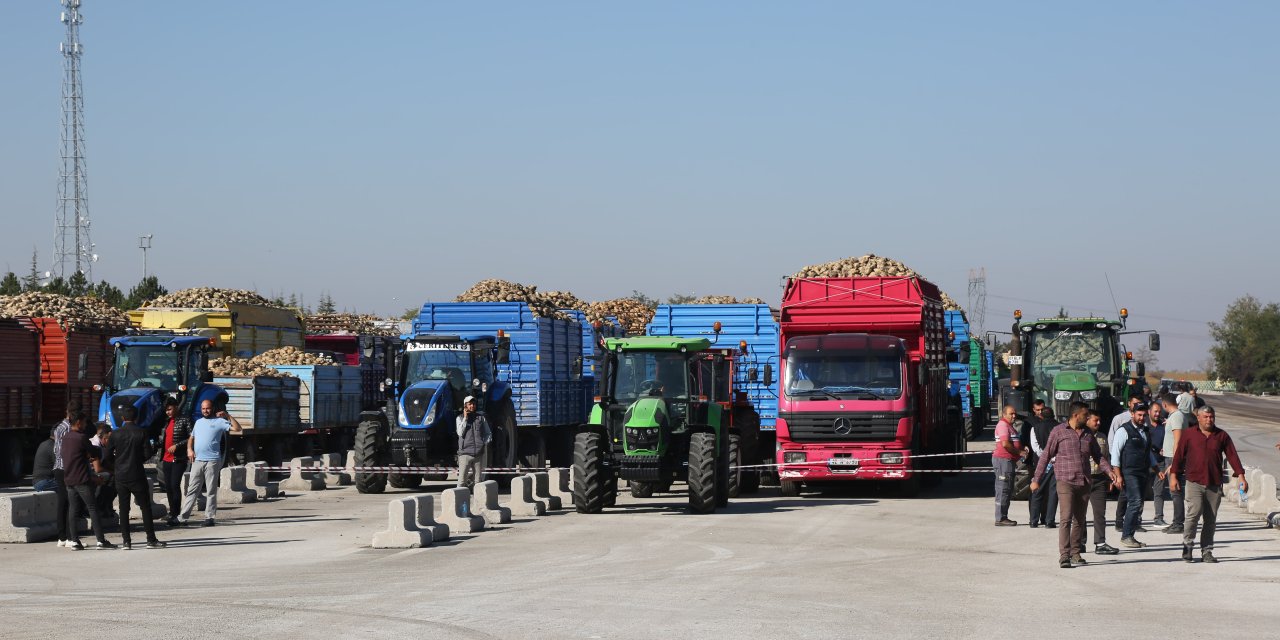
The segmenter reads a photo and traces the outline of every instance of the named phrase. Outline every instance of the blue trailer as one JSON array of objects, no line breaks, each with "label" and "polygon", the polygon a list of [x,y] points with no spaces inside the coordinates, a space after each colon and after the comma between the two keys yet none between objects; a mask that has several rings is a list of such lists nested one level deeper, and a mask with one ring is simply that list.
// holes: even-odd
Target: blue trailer
[{"label": "blue trailer", "polygon": [[[488,466],[544,468],[550,451],[557,466],[569,466],[559,452],[571,449],[559,441],[571,442],[574,429],[586,420],[582,383],[583,350],[581,325],[573,320],[535,316],[527,303],[427,302],[387,359],[390,366],[387,410],[364,413],[356,435],[356,463],[366,466],[453,466],[456,461],[457,439],[454,423],[466,395],[475,397],[493,432]],[[422,473],[397,474],[357,474],[357,488],[362,492],[381,492],[388,481],[395,487],[414,487],[422,480]],[[501,483],[512,476],[496,475]]]},{"label": "blue trailer", "polygon": [[[684,304],[658,306],[653,319],[646,327],[646,336],[706,337],[713,340],[712,350],[723,349],[729,373],[716,378],[731,381],[730,394],[720,401],[729,409],[734,428],[738,430],[745,464],[755,464],[773,461],[775,445],[774,435],[778,403],[772,372],[778,366],[779,328],[767,304]],[[744,476],[744,482],[751,488],[759,478]],[[720,330],[717,335],[714,328],[718,322]]]},{"label": "blue trailer", "polygon": [[971,341],[969,324],[963,310],[946,310],[944,314],[944,321],[949,340],[947,353],[948,371],[948,390],[950,398],[949,410],[958,415],[951,419],[963,421],[963,428],[967,439],[973,439],[977,434],[977,425],[981,422],[974,419],[970,364]]}]

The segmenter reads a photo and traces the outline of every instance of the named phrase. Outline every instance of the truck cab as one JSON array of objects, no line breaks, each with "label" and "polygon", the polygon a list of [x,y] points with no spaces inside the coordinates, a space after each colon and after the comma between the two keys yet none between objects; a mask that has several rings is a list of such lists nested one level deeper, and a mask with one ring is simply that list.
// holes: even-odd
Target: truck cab
[{"label": "truck cab", "polygon": [[217,339],[202,334],[186,335],[167,332],[149,332],[109,339],[114,355],[114,362],[102,387],[103,393],[99,407],[99,420],[107,423],[114,429],[122,425],[117,413],[123,406],[132,405],[138,410],[138,425],[144,428],[159,428],[164,422],[163,402],[166,396],[178,399],[179,415],[194,421],[199,415],[201,402],[207,399],[221,405],[226,403],[227,395],[223,389],[211,383],[212,379],[208,366],[208,349],[217,347]]}]

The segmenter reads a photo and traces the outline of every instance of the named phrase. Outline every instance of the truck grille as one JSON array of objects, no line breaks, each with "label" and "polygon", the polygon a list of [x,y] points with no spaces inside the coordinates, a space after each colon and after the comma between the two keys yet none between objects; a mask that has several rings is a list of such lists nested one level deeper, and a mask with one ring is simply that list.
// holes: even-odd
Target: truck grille
[{"label": "truck grille", "polygon": [[831,413],[780,413],[779,417],[786,420],[793,441],[888,441],[894,439],[900,419],[909,415],[905,413],[889,412],[833,412]]}]

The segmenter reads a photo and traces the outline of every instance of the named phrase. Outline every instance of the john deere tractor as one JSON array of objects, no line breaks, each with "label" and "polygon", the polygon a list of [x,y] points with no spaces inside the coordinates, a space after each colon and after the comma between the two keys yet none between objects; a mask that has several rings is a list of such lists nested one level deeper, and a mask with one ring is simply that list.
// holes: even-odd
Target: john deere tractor
[{"label": "john deere tractor", "polygon": [[708,396],[707,391],[717,387],[715,376],[724,368],[704,365],[705,360],[725,357],[710,349],[711,343],[707,338],[637,337],[605,340],[604,383],[600,397],[583,429],[574,437],[574,504],[579,513],[598,513],[615,501],[619,478],[628,480],[634,496],[643,497],[669,490],[672,482],[687,481],[690,512],[709,513],[726,504],[742,474],[737,469],[739,436],[730,430],[723,407]]}]

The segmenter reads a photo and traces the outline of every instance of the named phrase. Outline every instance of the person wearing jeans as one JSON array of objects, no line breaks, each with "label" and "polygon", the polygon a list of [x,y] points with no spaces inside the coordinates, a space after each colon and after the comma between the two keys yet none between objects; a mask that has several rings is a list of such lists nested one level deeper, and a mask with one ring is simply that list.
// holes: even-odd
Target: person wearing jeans
[{"label": "person wearing jeans", "polygon": [[[1162,450],[1162,454],[1167,463],[1162,469],[1164,473],[1163,481],[1167,483],[1172,504],[1172,520],[1163,532],[1169,534],[1180,534],[1184,533],[1185,511],[1184,490],[1185,484],[1185,476],[1177,476],[1171,473],[1172,466],[1171,462],[1178,442],[1187,427],[1186,414],[1179,410],[1175,396],[1167,391],[1160,399],[1167,416],[1165,423],[1165,434]],[[1176,477],[1176,483],[1170,476]]]},{"label": "person wearing jeans", "polygon": [[1008,518],[1009,507],[1012,496],[1016,462],[1022,455],[1014,426],[1017,415],[1013,405],[1006,405],[1002,410],[1001,418],[995,429],[996,448],[993,452],[992,461],[995,477],[994,491],[995,497],[995,526],[1016,526],[1017,522]]},{"label": "person wearing jeans", "polygon": [[1124,491],[1127,502],[1123,520],[1121,545],[1130,548],[1141,548],[1147,545],[1136,540],[1135,533],[1141,522],[1144,492],[1150,481],[1150,470],[1156,461],[1151,449],[1149,429],[1147,425],[1147,404],[1138,402],[1131,405],[1132,419],[1124,423],[1116,432],[1115,439],[1110,443],[1111,465],[1119,469],[1123,481],[1120,488]]},{"label": "person wearing jeans", "polygon": [[206,497],[206,504],[204,526],[214,526],[217,507],[216,497],[221,468],[223,436],[229,433],[238,435],[243,432],[239,421],[224,410],[215,411],[212,401],[204,400],[201,404],[201,418],[197,420],[187,441],[187,455],[193,462],[190,468],[190,478],[182,510],[178,518],[178,525],[186,525],[202,492]]},{"label": "person wearing jeans", "polygon": [[77,502],[82,503],[89,516],[96,540],[98,549],[110,549],[116,546],[106,540],[95,501],[93,464],[98,458],[90,441],[90,437],[85,431],[90,418],[85,411],[77,411],[71,417],[70,430],[62,439],[61,456],[64,469],[64,478],[68,494],[66,538],[70,549],[79,550],[84,548],[80,541],[76,521]]}]

